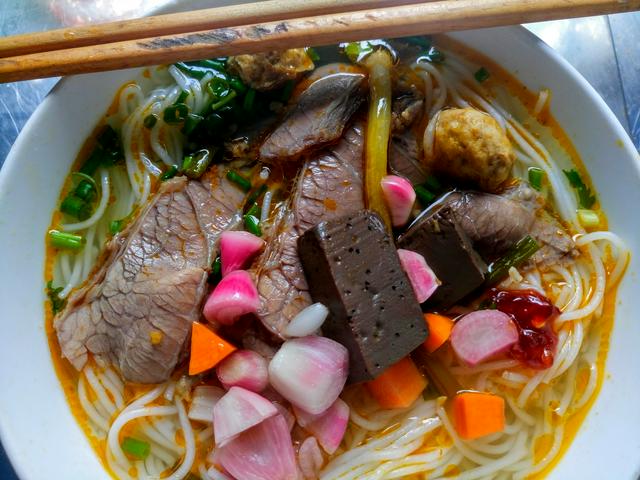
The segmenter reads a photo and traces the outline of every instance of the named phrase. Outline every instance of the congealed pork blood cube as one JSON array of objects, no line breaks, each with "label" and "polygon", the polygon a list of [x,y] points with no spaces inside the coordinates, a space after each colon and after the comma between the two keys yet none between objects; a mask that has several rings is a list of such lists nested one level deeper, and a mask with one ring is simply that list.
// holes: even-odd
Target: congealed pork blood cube
[{"label": "congealed pork blood cube", "polygon": [[422,255],[441,283],[424,305],[430,309],[440,309],[450,307],[483,284],[487,270],[487,266],[474,249],[470,240],[458,223],[454,219],[450,206],[445,203],[441,203],[432,206],[417,218],[407,231],[399,238],[397,243],[399,248],[415,251]]},{"label": "congealed pork blood cube", "polygon": [[373,212],[364,210],[330,221],[322,222],[306,232],[298,239],[298,252],[303,265],[311,296],[315,302],[321,302],[329,308],[330,314],[322,328],[323,334],[343,344],[350,351],[350,383],[373,379],[388,367],[406,356],[426,339],[428,333],[420,308],[408,279],[403,271],[393,242],[380,218]]}]

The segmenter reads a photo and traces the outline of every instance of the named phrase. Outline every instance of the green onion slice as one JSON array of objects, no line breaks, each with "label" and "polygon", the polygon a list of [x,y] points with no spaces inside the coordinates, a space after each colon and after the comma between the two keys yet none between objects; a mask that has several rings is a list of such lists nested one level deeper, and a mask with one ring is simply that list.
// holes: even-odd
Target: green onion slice
[{"label": "green onion slice", "polygon": [[226,105],[237,96],[237,92],[235,90],[231,90],[226,96],[217,102],[212,104],[211,107],[211,111],[215,111],[221,108]]},{"label": "green onion slice", "polygon": [[314,62],[318,62],[320,59],[320,57],[316,50],[310,47],[308,47],[307,49],[306,47],[306,52],[309,58]]},{"label": "green onion slice", "polygon": [[425,207],[432,203],[436,196],[436,195],[423,186],[418,184],[414,189],[419,200],[423,207]]},{"label": "green onion slice", "polygon": [[92,210],[91,205],[81,198],[73,194],[70,194],[63,200],[60,207],[60,211],[67,214],[80,220],[85,220],[91,216],[91,212]]},{"label": "green onion slice", "polygon": [[97,184],[94,178],[82,172],[78,171],[70,173],[72,176],[76,176],[93,184],[93,185],[97,190]]},{"label": "green onion slice", "polygon": [[540,246],[535,239],[527,235],[510,248],[505,255],[494,262],[490,265],[487,273],[485,279],[489,285],[494,284],[506,277],[511,267],[517,268],[537,252]]},{"label": "green onion slice", "polygon": [[578,195],[579,207],[583,209],[589,209],[596,203],[596,197],[586,185],[583,181],[578,171],[574,169],[569,170],[562,170],[569,181],[571,186],[575,189]]},{"label": "green onion slice", "polygon": [[85,245],[86,241],[84,237],[77,235],[65,232],[61,232],[57,230],[50,230],[48,233],[49,241],[52,246],[60,249],[79,250]]},{"label": "green onion slice", "polygon": [[577,215],[580,222],[585,228],[594,228],[599,226],[600,222],[600,218],[597,212],[593,210],[587,209],[577,209]]},{"label": "green onion slice", "polygon": [[243,103],[243,109],[246,111],[251,111],[255,102],[256,90],[252,88],[250,89],[249,89],[244,98]]},{"label": "green onion slice", "polygon": [[528,167],[528,179],[529,183],[535,190],[540,191],[542,190],[542,187],[545,176],[545,172],[541,168],[535,167]]},{"label": "green onion slice", "polygon": [[158,120],[158,119],[157,115],[153,114],[149,114],[144,118],[143,123],[144,127],[148,129],[152,129],[156,124]]},{"label": "green onion slice", "polygon": [[474,74],[474,77],[478,83],[482,83],[487,80],[490,76],[490,75],[489,71],[484,67],[479,68]]},{"label": "green onion slice", "polygon": [[232,170],[229,170],[226,175],[227,179],[235,184],[240,187],[243,191],[248,192],[251,188],[251,182],[247,179],[238,173]]},{"label": "green onion slice", "polygon": [[53,287],[53,280],[48,281],[46,286],[47,290],[47,295],[51,303],[53,314],[55,315],[65,307],[67,300],[59,298],[59,293],[65,288],[61,287]]},{"label": "green onion slice", "polygon": [[213,154],[207,149],[202,149],[192,155],[185,157],[184,164],[183,162],[182,170],[187,177],[194,179],[196,179],[203,175],[213,158]]},{"label": "green onion slice", "polygon": [[180,103],[167,107],[164,111],[163,118],[166,123],[171,124],[177,124],[181,123],[186,119],[189,112],[189,109],[187,105]]},{"label": "green onion slice", "polygon": [[260,225],[260,221],[257,216],[249,214],[245,214],[244,217],[244,221],[245,229],[249,232],[255,235],[260,237],[262,235],[262,231]]},{"label": "green onion slice", "polygon": [[123,451],[127,454],[137,459],[142,460],[146,459],[150,453],[150,445],[148,442],[144,441],[131,437],[124,437],[121,446]]},{"label": "green onion slice", "polygon": [[112,235],[114,235],[122,230],[123,225],[123,221],[121,220],[115,220],[111,222],[110,223],[109,228]]},{"label": "green onion slice", "polygon": [[165,172],[160,175],[160,179],[161,181],[165,181],[170,179],[174,177],[178,173],[178,169],[176,165],[171,165]]}]

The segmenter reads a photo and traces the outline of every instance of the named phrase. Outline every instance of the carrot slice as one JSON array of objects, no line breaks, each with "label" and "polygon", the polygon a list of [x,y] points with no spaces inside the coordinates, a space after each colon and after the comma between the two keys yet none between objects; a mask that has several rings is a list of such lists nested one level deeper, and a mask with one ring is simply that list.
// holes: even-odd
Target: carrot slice
[{"label": "carrot slice", "polygon": [[189,366],[189,375],[194,375],[210,369],[213,367],[236,349],[233,345],[227,342],[203,324],[195,322],[192,325],[191,348]]},{"label": "carrot slice", "polygon": [[369,391],[382,408],[404,408],[410,406],[418,397],[427,386],[427,381],[422,375],[414,363],[408,356],[401,360],[387,369],[379,376],[366,384]]},{"label": "carrot slice", "polygon": [[481,392],[463,392],[458,394],[453,398],[452,405],[452,411],[455,428],[460,437],[467,440],[475,439],[504,430],[505,422],[505,403],[503,398],[493,394]]},{"label": "carrot slice", "polygon": [[423,344],[429,353],[432,353],[445,343],[449,339],[454,323],[451,319],[445,316],[431,313],[425,313],[424,317],[429,329],[429,335]]}]

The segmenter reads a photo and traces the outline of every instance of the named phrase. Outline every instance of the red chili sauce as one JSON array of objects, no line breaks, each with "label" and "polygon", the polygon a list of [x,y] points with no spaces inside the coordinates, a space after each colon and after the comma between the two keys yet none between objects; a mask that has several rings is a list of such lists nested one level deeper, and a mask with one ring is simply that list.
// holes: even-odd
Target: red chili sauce
[{"label": "red chili sauce", "polygon": [[517,325],[519,332],[519,341],[511,348],[510,355],[529,367],[537,369],[546,369],[552,365],[556,351],[557,341],[557,336],[552,327],[553,321],[560,313],[559,309],[552,304],[550,300],[534,290],[501,290],[493,288],[489,291],[488,300],[494,304],[496,309],[510,315]]}]

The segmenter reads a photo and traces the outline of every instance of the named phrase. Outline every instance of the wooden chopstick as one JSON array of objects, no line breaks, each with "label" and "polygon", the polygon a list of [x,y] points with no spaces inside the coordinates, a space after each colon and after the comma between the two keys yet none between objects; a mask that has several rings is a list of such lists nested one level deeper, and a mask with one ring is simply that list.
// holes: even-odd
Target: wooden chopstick
[{"label": "wooden chopstick", "polygon": [[32,33],[0,38],[0,57],[5,57],[117,42],[142,38],[169,35],[274,21],[385,7],[403,4],[421,3],[425,0],[266,0],[252,3],[155,16],[137,19]]},{"label": "wooden chopstick", "polygon": [[443,0],[435,2],[315,16],[171,35],[132,40],[0,59],[0,83],[35,78],[102,71],[240,54],[375,38],[385,38],[489,27],[527,22],[624,12],[640,9],[640,0]]}]

